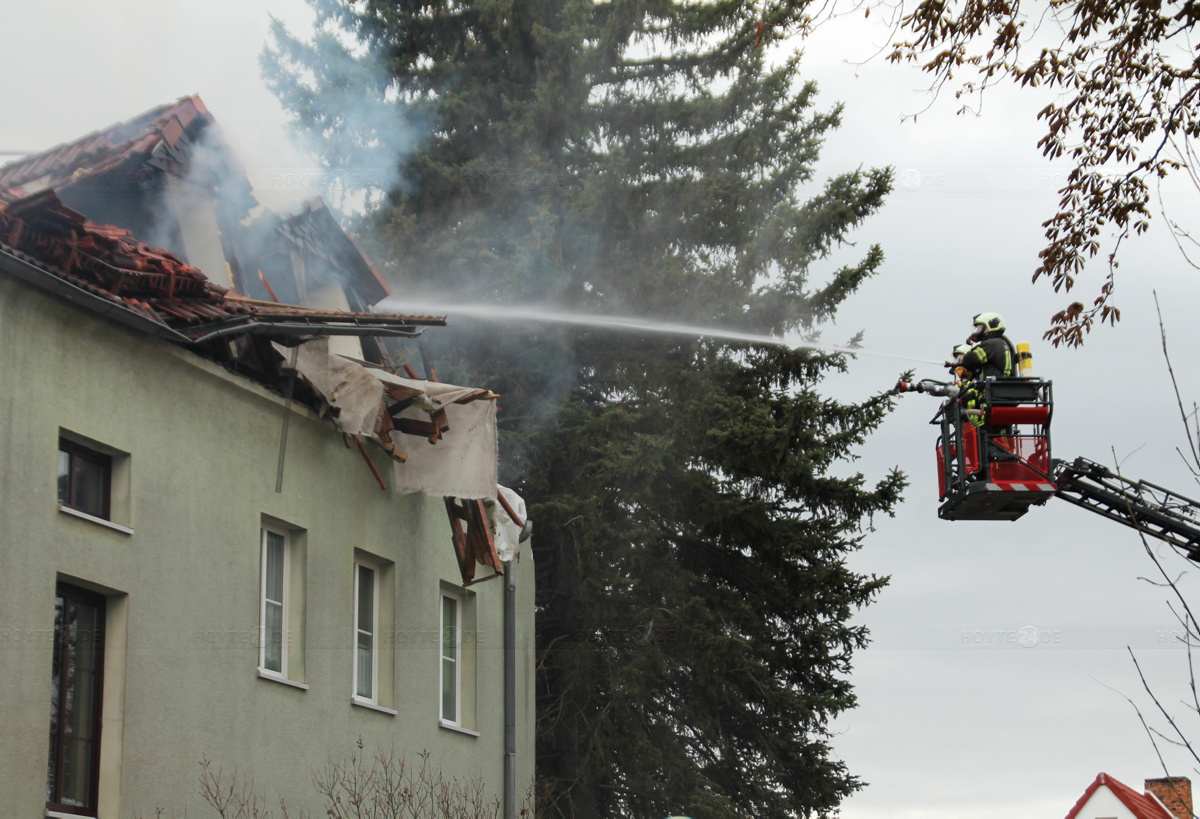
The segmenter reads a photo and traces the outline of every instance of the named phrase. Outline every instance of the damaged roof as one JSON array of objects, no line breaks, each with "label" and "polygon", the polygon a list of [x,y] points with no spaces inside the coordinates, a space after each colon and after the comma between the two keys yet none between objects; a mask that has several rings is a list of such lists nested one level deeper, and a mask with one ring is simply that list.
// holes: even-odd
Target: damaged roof
[{"label": "damaged roof", "polygon": [[[341,227],[321,198],[308,201],[296,214],[250,213],[257,206],[248,179],[197,95],[0,168],[0,272],[132,329],[182,345],[330,418],[348,446],[353,441],[382,490],[388,486],[361,443],[371,440],[391,458],[397,490],[445,496],[455,552],[464,583],[476,582],[474,566],[483,563],[497,576],[503,572],[484,501],[497,497],[495,393],[439,383],[420,346],[426,381],[377,337],[417,337],[424,326],[445,325],[444,317],[373,313],[365,310],[392,292],[360,247]],[[327,338],[336,335],[360,337],[353,355],[334,353]],[[502,498],[506,514],[514,545],[523,524]],[[221,284],[199,269],[200,259]],[[283,479],[282,442],[277,490]]]},{"label": "damaged roof", "polygon": [[[25,262],[26,278],[34,285],[68,298],[76,290],[74,301],[92,302],[82,294],[127,314],[125,323],[147,332],[181,341],[201,342],[215,333],[266,332],[277,335],[300,334],[413,335],[415,326],[445,325],[442,317],[322,310],[260,301],[236,296],[166,250],[150,247],[122,228],[94,224],[62,202],[52,189],[29,197],[0,204],[0,252]],[[109,316],[120,319],[121,315],[105,309]]]},{"label": "damaged roof", "polygon": [[[306,202],[292,215],[283,215],[267,212],[247,228],[246,244],[264,248],[274,244],[284,246],[293,251],[300,251],[311,257],[306,272],[319,274],[312,262],[317,261],[328,270],[341,270],[347,273],[357,285],[366,304],[375,304],[391,294],[391,290],[357,242],[343,230],[321,197],[314,197]],[[261,274],[261,261],[256,263]]]},{"label": "damaged roof", "polygon": [[[98,223],[124,228],[145,242],[170,250],[174,256],[204,270],[209,278],[245,296],[304,304],[308,290],[336,281],[346,289],[350,310],[365,310],[392,292],[357,243],[347,234],[319,196],[306,203],[293,215],[279,215],[258,206],[246,173],[199,96],[192,95],[59,146],[0,167],[0,201],[17,201],[52,189],[65,205]],[[220,234],[220,255],[206,254],[190,241],[183,223],[205,212]]]},{"label": "damaged roof", "polygon": [[96,183],[119,171],[129,173],[117,181],[125,185],[135,183],[140,167],[153,168],[182,176],[190,169],[190,146],[199,139],[201,133],[224,149],[219,152],[223,178],[240,180],[236,191],[225,191],[237,195],[246,211],[256,204],[246,174],[224,142],[213,118],[197,94],[153,109],[133,118],[48,150],[0,167],[0,189],[9,189],[9,198],[18,198],[48,189],[63,191],[73,186]]}]

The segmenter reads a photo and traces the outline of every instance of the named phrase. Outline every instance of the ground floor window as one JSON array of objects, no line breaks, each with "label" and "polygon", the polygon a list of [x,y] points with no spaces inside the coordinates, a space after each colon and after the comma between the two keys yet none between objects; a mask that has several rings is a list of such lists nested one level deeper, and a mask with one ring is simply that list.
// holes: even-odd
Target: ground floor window
[{"label": "ground floor window", "polygon": [[60,582],[56,590],[53,659],[50,698],[50,744],[47,779],[47,807],[60,812],[95,815],[98,791],[105,613],[106,601],[104,596]]}]

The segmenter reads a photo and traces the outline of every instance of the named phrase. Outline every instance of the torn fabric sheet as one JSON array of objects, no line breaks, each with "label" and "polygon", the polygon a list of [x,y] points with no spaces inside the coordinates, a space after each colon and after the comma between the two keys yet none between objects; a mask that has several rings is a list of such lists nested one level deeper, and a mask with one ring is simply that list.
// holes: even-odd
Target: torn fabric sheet
[{"label": "torn fabric sheet", "polygon": [[510,562],[520,557],[519,537],[526,518],[526,510],[523,498],[514,491],[504,486],[497,486],[498,492],[521,520],[520,524],[514,521],[502,504],[496,503],[493,510],[494,539],[497,553],[501,562]]},{"label": "torn fabric sheet", "polygon": [[[476,400],[466,404],[443,403],[449,430],[433,445],[425,439],[392,431],[391,440],[409,455],[403,463],[393,462],[396,487],[403,492],[422,492],[426,494],[471,499],[494,498],[497,490],[496,407],[494,400]],[[401,418],[407,417],[428,419],[430,414],[412,406],[400,413]],[[433,382],[420,382],[431,388],[430,396],[440,388],[457,391],[463,389]]]},{"label": "torn fabric sheet", "polygon": [[[405,419],[444,427],[445,433],[435,435],[433,444],[427,436],[390,430],[387,440],[406,455],[394,457],[395,485],[402,492],[476,499],[496,497],[497,468],[495,396],[487,391],[435,382],[406,378],[379,369],[369,368],[329,351],[328,338],[322,337],[298,345],[297,372],[337,412],[334,422],[341,432],[380,441],[381,412],[386,413],[385,389],[401,388],[405,396],[403,407],[393,418],[398,421]],[[289,361],[291,349],[276,343],[274,348]]]},{"label": "torn fabric sheet", "polygon": [[[330,406],[339,410],[334,421],[340,431],[347,434],[373,437],[382,403],[383,385],[368,369],[329,352],[328,338],[324,336],[298,345],[296,365],[297,371]],[[275,342],[274,347],[286,360],[290,360],[291,349]]]}]

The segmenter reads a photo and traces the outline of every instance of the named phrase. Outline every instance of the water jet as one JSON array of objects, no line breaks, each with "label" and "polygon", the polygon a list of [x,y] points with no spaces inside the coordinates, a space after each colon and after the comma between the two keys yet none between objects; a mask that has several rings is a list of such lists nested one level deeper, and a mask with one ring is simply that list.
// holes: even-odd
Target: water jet
[{"label": "water jet", "polygon": [[503,305],[459,304],[408,300],[400,297],[391,297],[379,303],[377,308],[389,311],[416,313],[427,313],[451,316],[457,313],[482,320],[500,323],[535,322],[665,334],[705,337],[769,346],[818,350],[855,355],[867,355],[941,366],[944,362],[893,353],[807,341],[794,341],[781,337],[695,325],[658,321],[640,318],[603,315],[590,315],[542,307],[524,307]]}]

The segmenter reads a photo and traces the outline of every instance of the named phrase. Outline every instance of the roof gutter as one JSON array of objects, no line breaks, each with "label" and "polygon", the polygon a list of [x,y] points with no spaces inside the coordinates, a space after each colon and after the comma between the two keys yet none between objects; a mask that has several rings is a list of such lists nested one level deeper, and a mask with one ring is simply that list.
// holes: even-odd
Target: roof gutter
[{"label": "roof gutter", "polygon": [[185,334],[72,283],[37,265],[4,245],[0,245],[0,271],[60,299],[100,315],[137,332],[188,346],[198,345],[215,339],[245,334],[257,334],[285,337],[314,337],[327,335],[417,337],[423,332],[411,326],[354,322],[350,324],[318,324],[298,320],[274,321],[251,318],[242,318],[198,328],[199,335]]},{"label": "roof gutter", "polygon": [[115,302],[97,295],[62,278],[32,263],[21,255],[14,254],[7,246],[0,245],[0,270],[23,282],[63,300],[105,317],[138,332],[184,344],[194,343],[190,338],[165,325],[141,315]]},{"label": "roof gutter", "polygon": [[198,336],[191,335],[185,336],[191,343],[200,344],[217,338],[247,334],[287,337],[358,336],[419,337],[423,331],[409,326],[402,326],[378,324],[317,324],[300,321],[275,321],[256,319],[236,319],[229,322],[197,328]]}]

